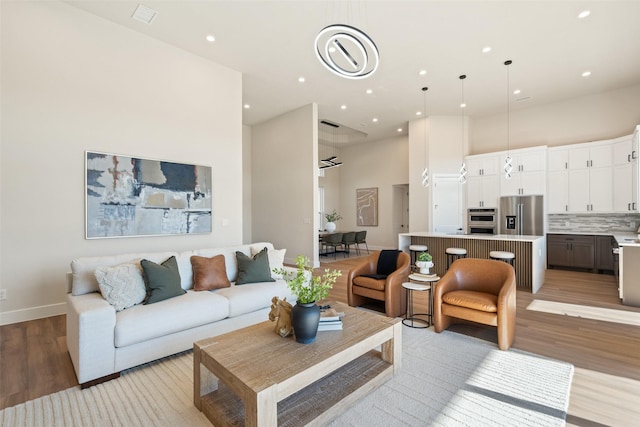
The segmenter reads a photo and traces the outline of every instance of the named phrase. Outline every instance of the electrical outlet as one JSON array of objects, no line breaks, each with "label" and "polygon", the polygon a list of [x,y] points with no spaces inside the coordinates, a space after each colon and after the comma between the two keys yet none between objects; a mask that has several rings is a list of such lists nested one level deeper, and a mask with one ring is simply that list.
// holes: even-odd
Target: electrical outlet
[{"label": "electrical outlet", "polygon": [[6,300],[7,298],[7,290],[5,289],[0,289],[0,300]]},{"label": "electrical outlet", "polygon": [[570,227],[570,223],[569,221],[565,221],[565,227],[568,228]]}]

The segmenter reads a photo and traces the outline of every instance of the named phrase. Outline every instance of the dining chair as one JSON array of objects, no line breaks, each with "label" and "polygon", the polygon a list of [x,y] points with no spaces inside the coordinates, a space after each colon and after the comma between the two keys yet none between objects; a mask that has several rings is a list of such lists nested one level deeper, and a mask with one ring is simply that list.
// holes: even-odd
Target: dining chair
[{"label": "dining chair", "polygon": [[356,250],[359,255],[360,245],[360,244],[364,244],[369,255],[369,251],[366,239],[367,230],[360,230],[362,231],[357,231],[355,236]]},{"label": "dining chair", "polygon": [[[343,233],[333,233],[323,236],[323,247],[333,247],[334,260],[340,246],[344,247],[343,242],[342,244]],[[327,251],[326,255],[330,254]],[[346,251],[345,256],[346,258]]]}]

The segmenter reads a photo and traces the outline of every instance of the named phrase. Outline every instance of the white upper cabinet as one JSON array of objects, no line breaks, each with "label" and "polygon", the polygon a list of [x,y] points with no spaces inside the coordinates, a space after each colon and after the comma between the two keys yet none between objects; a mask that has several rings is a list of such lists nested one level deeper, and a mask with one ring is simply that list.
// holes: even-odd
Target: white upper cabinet
[{"label": "white upper cabinet", "polygon": [[547,179],[548,183],[547,187],[548,213],[567,213],[569,209],[569,186],[568,163],[568,149],[564,148],[548,148],[547,161],[548,166]]},{"label": "white upper cabinet", "polygon": [[[545,195],[546,183],[546,147],[535,147],[526,149],[512,150],[509,153],[505,152],[501,153],[500,160],[501,169],[500,172],[500,196],[527,195]],[[512,165],[511,178],[507,180],[504,168],[507,155],[510,155],[512,159]]]},{"label": "white upper cabinet", "polygon": [[498,153],[467,156],[465,160],[468,172],[468,180],[466,185],[467,203],[467,208],[484,207],[497,207],[498,203],[499,189],[499,182],[498,178],[500,157]]},{"label": "white upper cabinet", "polygon": [[469,176],[497,175],[499,168],[499,154],[489,154],[487,155],[475,155],[466,157],[466,161],[468,173]]},{"label": "white upper cabinet", "polygon": [[613,144],[613,208],[615,212],[638,212],[638,138],[639,134],[637,130],[634,135],[617,139]]},{"label": "white upper cabinet", "polygon": [[568,212],[575,213],[597,212],[604,213],[613,211],[613,199],[612,195],[613,175],[612,165],[613,161],[613,145],[610,140],[596,143],[587,143],[569,147],[568,155],[569,177],[569,193]]}]

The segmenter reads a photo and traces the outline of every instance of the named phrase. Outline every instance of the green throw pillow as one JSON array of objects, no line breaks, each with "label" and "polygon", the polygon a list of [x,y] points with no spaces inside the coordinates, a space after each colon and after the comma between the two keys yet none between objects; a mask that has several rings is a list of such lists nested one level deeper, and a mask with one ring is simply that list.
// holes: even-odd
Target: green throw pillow
[{"label": "green throw pillow", "polygon": [[144,259],[140,262],[144,273],[144,279],[147,292],[147,297],[144,304],[151,304],[178,296],[187,292],[181,288],[181,281],[177,263],[175,256],[172,256],[160,265],[154,262]]},{"label": "green throw pillow", "polygon": [[266,247],[255,255],[253,259],[249,257],[240,251],[236,251],[236,256],[238,264],[238,276],[236,280],[236,285],[240,285],[249,283],[266,282],[273,282],[275,281],[271,276],[269,264],[267,247]]}]

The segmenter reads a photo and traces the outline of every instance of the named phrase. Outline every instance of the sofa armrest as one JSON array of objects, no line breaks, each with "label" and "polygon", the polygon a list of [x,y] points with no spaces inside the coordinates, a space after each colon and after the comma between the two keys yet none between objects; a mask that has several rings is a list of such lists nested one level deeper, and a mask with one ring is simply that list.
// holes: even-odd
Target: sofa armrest
[{"label": "sofa armrest", "polygon": [[115,349],[114,338],[116,319],[115,309],[96,292],[75,296],[71,294],[67,294],[67,346],[80,384],[115,373]]}]

